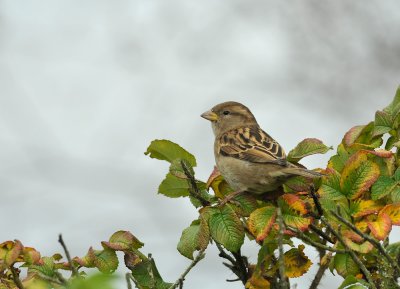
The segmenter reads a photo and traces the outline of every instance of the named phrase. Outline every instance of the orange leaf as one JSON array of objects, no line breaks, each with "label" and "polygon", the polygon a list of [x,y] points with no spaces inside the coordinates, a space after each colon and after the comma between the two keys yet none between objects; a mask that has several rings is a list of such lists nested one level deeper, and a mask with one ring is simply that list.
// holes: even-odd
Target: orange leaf
[{"label": "orange leaf", "polygon": [[400,225],[400,203],[395,203],[397,204],[391,204],[384,207],[380,212],[380,214],[386,213],[389,217],[393,225]]},{"label": "orange leaf", "polygon": [[222,175],[220,173],[216,166],[214,166],[214,168],[208,179],[206,183],[206,188],[208,189],[216,178]]},{"label": "orange leaf", "polygon": [[392,228],[392,225],[391,220],[387,213],[383,212],[380,212],[376,221],[374,222],[368,222],[368,226],[371,231],[372,235],[377,239],[380,240],[384,240],[389,234]]},{"label": "orange leaf", "polygon": [[262,241],[266,238],[272,227],[275,221],[276,217],[276,207],[270,205],[268,206],[257,209],[250,214],[248,221],[248,227],[250,232],[255,236],[257,241]]},{"label": "orange leaf", "polygon": [[284,194],[282,197],[289,206],[290,208],[295,210],[296,211],[301,215],[308,213],[305,202],[298,196],[293,194]]}]

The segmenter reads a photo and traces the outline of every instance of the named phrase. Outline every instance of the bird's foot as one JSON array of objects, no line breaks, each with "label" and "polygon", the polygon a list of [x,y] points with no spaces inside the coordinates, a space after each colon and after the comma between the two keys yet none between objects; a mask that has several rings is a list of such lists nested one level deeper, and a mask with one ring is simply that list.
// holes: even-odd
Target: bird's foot
[{"label": "bird's foot", "polygon": [[233,199],[238,196],[242,194],[244,192],[242,191],[236,191],[234,192],[233,192],[224,197],[224,199],[220,200],[219,205],[220,206],[222,206],[229,202],[232,202]]}]

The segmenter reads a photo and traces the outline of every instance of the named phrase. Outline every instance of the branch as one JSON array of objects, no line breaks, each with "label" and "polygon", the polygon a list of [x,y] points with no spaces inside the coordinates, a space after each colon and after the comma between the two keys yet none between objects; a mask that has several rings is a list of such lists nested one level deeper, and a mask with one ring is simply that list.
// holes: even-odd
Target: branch
[{"label": "branch", "polygon": [[131,273],[127,273],[126,272],[125,277],[127,284],[127,288],[129,289],[133,289],[130,280],[131,282],[131,275],[132,277]]},{"label": "branch", "polygon": [[204,254],[205,249],[202,249],[191,263],[182,274],[179,278],[173,285],[169,287],[169,289],[173,289],[179,286],[180,286],[181,289],[183,285],[183,282],[186,276],[195,265],[201,260],[205,257],[205,252]]},{"label": "branch", "polygon": [[335,243],[330,236],[313,224],[310,224],[310,229],[318,235],[320,236],[327,241],[332,244],[336,244]]},{"label": "branch", "polygon": [[310,188],[310,193],[315,205],[317,209],[318,215],[318,220],[323,214],[323,210],[320,202],[319,201],[318,197],[315,192],[315,188],[314,185],[311,185]]},{"label": "branch", "polygon": [[325,263],[323,264],[320,263],[320,266],[309,288],[310,289],[318,289],[318,287],[323,276],[325,272],[329,267],[330,260],[332,259],[332,255],[333,254],[329,253],[325,256],[327,256],[327,259]]},{"label": "branch", "polygon": [[321,216],[321,220],[337,239],[345,248],[348,252],[354,261],[358,266],[363,273],[367,280],[369,282],[372,289],[377,289],[373,281],[370,273],[361,261],[354,252],[354,251],[350,249],[346,243],[345,244],[344,240],[339,232],[335,231],[328,221],[326,220],[324,216]]},{"label": "branch", "polygon": [[72,275],[75,276],[79,276],[78,270],[76,268],[73,263],[66,245],[62,237],[62,234],[59,234],[59,238],[58,241],[61,245],[63,248],[66,255],[66,257],[69,263],[70,267],[72,271]]},{"label": "branch", "polygon": [[289,288],[289,284],[285,274],[284,254],[283,245],[284,224],[283,221],[282,212],[280,206],[278,206],[277,211],[277,216],[279,227],[278,239],[279,253],[279,257],[278,261],[279,267],[280,283],[279,281],[280,288],[285,289]]},{"label": "branch", "polygon": [[353,224],[344,218],[336,212],[332,210],[331,211],[331,212],[337,219],[343,223],[360,236],[374,245],[378,250],[387,260],[392,267],[395,268],[398,273],[400,273],[400,268],[399,266],[389,255],[383,247],[381,243],[369,235],[366,234],[362,232]]},{"label": "branch", "polygon": [[300,239],[306,243],[319,249],[320,249],[332,252],[341,253],[346,253],[347,251],[334,248],[327,246],[321,243],[316,242],[306,235],[301,231],[295,228],[291,227],[286,227],[290,230],[296,233],[297,234],[296,237]]},{"label": "branch", "polygon": [[243,284],[247,284],[246,283],[248,279],[248,265],[247,258],[241,255],[240,251],[237,253],[232,253],[234,257],[230,256],[223,248],[220,244],[216,243],[217,248],[220,252],[219,256],[229,261],[232,264],[229,264],[225,262],[222,263],[231,270],[238,278],[233,280],[225,280],[228,282],[242,281]]},{"label": "branch", "polygon": [[201,202],[202,206],[206,206],[210,205],[210,202],[203,198],[196,184],[196,181],[192,174],[190,172],[188,168],[183,160],[181,160],[180,163],[183,169],[184,173],[188,180],[189,186],[190,187],[189,190],[190,195]]},{"label": "branch", "polygon": [[18,273],[17,273],[15,268],[11,265],[10,268],[12,274],[13,280],[16,286],[20,289],[24,289],[24,287],[20,279],[19,280],[19,276]]}]

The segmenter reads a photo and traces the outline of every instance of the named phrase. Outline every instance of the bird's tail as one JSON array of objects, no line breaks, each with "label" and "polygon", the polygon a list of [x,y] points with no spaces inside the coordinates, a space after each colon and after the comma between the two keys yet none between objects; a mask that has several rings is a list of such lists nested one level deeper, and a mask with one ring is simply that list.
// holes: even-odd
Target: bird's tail
[{"label": "bird's tail", "polygon": [[284,172],[287,174],[297,176],[301,176],[309,178],[313,178],[322,177],[323,175],[321,173],[303,168],[295,167],[289,167],[284,170]]}]

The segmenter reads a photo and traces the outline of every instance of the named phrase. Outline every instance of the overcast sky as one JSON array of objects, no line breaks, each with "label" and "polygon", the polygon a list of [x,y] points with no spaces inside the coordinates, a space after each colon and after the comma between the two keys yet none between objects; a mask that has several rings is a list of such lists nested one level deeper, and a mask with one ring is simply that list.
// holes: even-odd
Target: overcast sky
[{"label": "overcast sky", "polygon": [[[16,238],[48,255],[61,250],[57,242],[57,234],[62,232],[72,255],[84,255],[91,245],[97,247],[115,231],[122,229],[131,231],[146,244],[143,251],[153,253],[161,273],[169,281],[174,281],[189,262],[175,250],[181,233],[198,215],[187,199],[169,199],[157,194],[157,188],[167,171],[168,164],[149,158],[143,154],[151,140],[165,138],[177,142],[198,158],[197,177],[206,180],[214,164],[212,149],[213,137],[209,123],[199,117],[201,113],[222,101],[233,100],[242,102],[252,110],[262,127],[274,137],[288,151],[305,137],[316,137],[335,148],[348,128],[371,121],[375,112],[390,103],[399,84],[400,52],[400,12],[397,1],[307,1],[169,0],[111,1],[99,0],[69,1],[29,1],[0,0],[0,216],[3,220],[0,232],[0,241]],[[187,278],[185,288],[242,288],[241,284],[224,282],[233,275],[222,266],[215,249],[210,246],[206,257]],[[310,158],[303,162],[311,168],[326,165],[329,155]],[[323,288],[337,288],[341,278],[323,280]],[[255,263],[257,251],[254,244],[248,244],[245,251]],[[307,275],[297,288],[305,288],[313,275]]]}]

